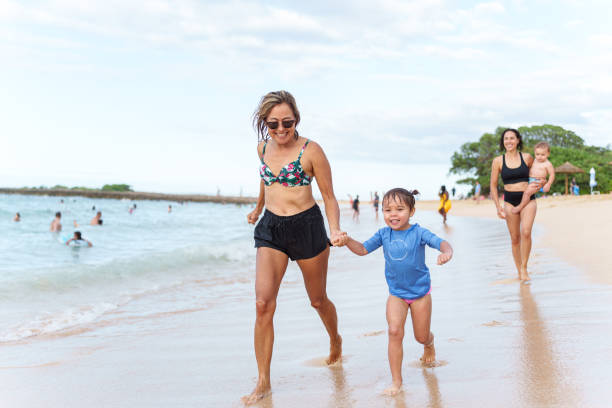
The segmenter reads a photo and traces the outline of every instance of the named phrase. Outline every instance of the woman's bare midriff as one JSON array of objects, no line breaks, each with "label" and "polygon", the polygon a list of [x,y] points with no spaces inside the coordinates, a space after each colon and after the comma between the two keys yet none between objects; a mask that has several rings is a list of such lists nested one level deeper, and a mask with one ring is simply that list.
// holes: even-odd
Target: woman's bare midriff
[{"label": "woman's bare midriff", "polygon": [[528,182],[518,182],[520,183],[509,184],[505,184],[503,188],[504,188],[505,191],[514,192],[522,192],[526,190],[528,185]]},{"label": "woman's bare midriff", "polygon": [[286,187],[278,183],[273,184],[265,187],[265,208],[276,215],[283,216],[291,216],[307,210],[315,205],[315,201],[312,193],[312,189],[311,185],[306,186]]}]

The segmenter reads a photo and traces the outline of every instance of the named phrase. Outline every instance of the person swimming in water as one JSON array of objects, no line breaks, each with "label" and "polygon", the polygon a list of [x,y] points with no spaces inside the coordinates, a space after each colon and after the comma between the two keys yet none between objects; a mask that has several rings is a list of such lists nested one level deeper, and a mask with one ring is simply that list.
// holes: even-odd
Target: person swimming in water
[{"label": "person swimming in water", "polygon": [[103,224],[103,220],[101,218],[102,214],[101,211],[98,211],[95,216],[91,219],[90,224],[94,226],[101,225]]},{"label": "person swimming in water", "polygon": [[61,219],[61,212],[56,212],[54,220],[51,222],[50,229],[51,232],[59,232],[62,230]]},{"label": "person swimming in water", "polygon": [[75,231],[73,237],[66,241],[66,245],[69,245],[74,242],[75,244],[79,244],[81,246],[85,243],[88,247],[92,247],[93,245],[90,241],[82,237],[82,235],[80,231]]},{"label": "person swimming in water", "polygon": [[20,214],[21,213],[17,212],[14,217],[13,220],[15,222],[20,222],[21,218]]}]

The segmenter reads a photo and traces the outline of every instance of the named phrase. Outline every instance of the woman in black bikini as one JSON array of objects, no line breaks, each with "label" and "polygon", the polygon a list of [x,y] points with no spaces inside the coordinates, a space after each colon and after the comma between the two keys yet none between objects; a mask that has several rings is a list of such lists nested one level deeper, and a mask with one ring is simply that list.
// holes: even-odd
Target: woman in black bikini
[{"label": "woman in black bikini", "polygon": [[[529,169],[533,162],[533,158],[530,154],[521,152],[523,145],[520,133],[514,129],[505,129],[500,138],[500,150],[505,151],[502,155],[495,158],[492,164],[490,187],[492,200],[496,204],[498,217],[506,220],[511,239],[513,256],[518,273],[521,282],[526,283],[530,281],[527,266],[532,244],[531,233],[537,209],[537,205],[533,195],[530,203],[517,214],[512,214],[511,209],[520,204],[523,192],[527,189],[529,178]],[[498,195],[498,178],[500,174],[504,185],[504,204],[500,203]]]}]

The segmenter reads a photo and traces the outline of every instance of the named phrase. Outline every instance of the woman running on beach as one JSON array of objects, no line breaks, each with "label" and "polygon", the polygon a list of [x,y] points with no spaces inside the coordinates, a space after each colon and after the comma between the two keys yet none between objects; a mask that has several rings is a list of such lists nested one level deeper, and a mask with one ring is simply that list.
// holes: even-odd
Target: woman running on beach
[{"label": "woman running on beach", "polygon": [[[520,281],[524,283],[530,282],[527,266],[532,244],[531,235],[533,225],[536,214],[537,207],[534,194],[530,198],[530,202],[517,214],[513,214],[511,210],[520,204],[523,193],[527,188],[529,180],[529,169],[533,163],[533,158],[530,154],[521,152],[523,145],[520,133],[515,129],[507,129],[502,132],[500,139],[500,150],[506,153],[495,158],[492,163],[490,186],[492,199],[496,206],[498,217],[506,220],[512,244],[512,253]],[[500,174],[504,185],[504,205],[500,204],[498,194],[498,178]]]},{"label": "woman running on beach", "polygon": [[261,100],[252,120],[259,136],[258,153],[260,160],[260,193],[256,207],[247,217],[248,223],[255,224],[265,205],[266,211],[255,228],[256,266],[256,320],[254,334],[255,352],[258,368],[258,380],[255,388],[250,395],[243,397],[245,405],[256,403],[271,392],[270,369],[274,337],[273,319],[278,291],[290,258],[296,261],[302,272],[305,286],[312,306],[316,309],[330,337],[330,354],[326,362],[331,365],[341,359],[342,341],[337,328],[337,316],[335,306],[326,295],[326,281],[330,241],[325,230],[324,220],[319,207],[314,200],[311,183],[315,177],[325,205],[325,211],[330,229],[331,243],[341,245],[345,234],[339,230],[339,208],[333,189],[330,165],[321,147],[315,142],[300,136],[296,128],[301,118],[294,97],[287,91],[268,92]]},{"label": "woman running on beach", "polygon": [[438,212],[442,215],[443,219],[443,222],[446,223],[447,219],[447,214],[451,207],[451,202],[449,198],[449,194],[447,190],[446,189],[445,185],[442,185],[440,191],[439,190],[440,203],[438,208]]},{"label": "woman running on beach", "polygon": [[385,275],[389,289],[386,313],[388,324],[388,355],[392,378],[392,385],[384,391],[387,395],[395,395],[401,391],[404,329],[408,311],[410,310],[415,339],[424,346],[424,352],[421,358],[422,364],[432,364],[435,360],[434,335],[430,330],[432,307],[430,274],[425,262],[425,245],[442,251],[437,260],[439,266],[452,259],[453,250],[449,243],[417,224],[410,224],[410,218],[414,215],[416,190],[410,192],[402,188],[394,188],[384,195],[382,203],[384,220],[388,227],[379,229],[372,237],[363,244],[347,236],[343,239],[350,250],[360,256],[367,255],[382,246],[385,259]]}]

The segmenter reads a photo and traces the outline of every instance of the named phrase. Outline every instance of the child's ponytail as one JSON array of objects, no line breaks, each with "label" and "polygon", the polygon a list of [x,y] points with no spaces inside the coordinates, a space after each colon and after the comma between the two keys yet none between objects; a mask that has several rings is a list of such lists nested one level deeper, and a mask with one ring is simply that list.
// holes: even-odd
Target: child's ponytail
[{"label": "child's ponytail", "polygon": [[395,188],[386,192],[383,198],[383,207],[390,199],[401,202],[406,205],[410,208],[410,210],[414,209],[415,205],[415,197],[413,196],[420,194],[418,190],[409,191],[403,188]]}]

